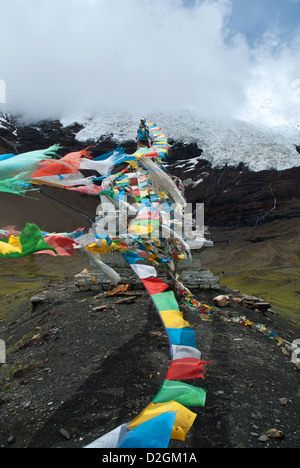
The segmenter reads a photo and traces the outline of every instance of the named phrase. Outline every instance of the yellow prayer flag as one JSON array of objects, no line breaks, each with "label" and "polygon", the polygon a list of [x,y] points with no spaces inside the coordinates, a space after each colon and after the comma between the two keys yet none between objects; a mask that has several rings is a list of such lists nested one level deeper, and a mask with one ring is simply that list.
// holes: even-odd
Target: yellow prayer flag
[{"label": "yellow prayer flag", "polygon": [[21,253],[22,251],[22,246],[20,242],[19,237],[16,237],[12,235],[9,238],[8,243],[6,242],[0,241],[0,252],[3,256],[4,255],[11,253]]},{"label": "yellow prayer flag", "polygon": [[93,243],[86,246],[88,250],[89,250],[98,254],[105,254],[111,251],[111,246],[108,246],[105,240],[101,240],[101,245],[97,244],[98,243]]},{"label": "yellow prayer flag", "polygon": [[174,401],[172,401],[165,403],[151,403],[134,419],[128,424],[129,429],[133,429],[143,423],[163,413],[168,412],[176,412],[176,416],[171,437],[173,439],[184,441],[187,433],[192,426],[197,415],[186,408],[182,405]]},{"label": "yellow prayer flag", "polygon": [[131,234],[136,235],[144,235],[148,234],[152,232],[152,226],[150,225],[145,225],[133,224],[128,228],[128,232]]},{"label": "yellow prayer flag", "polygon": [[183,313],[179,311],[175,310],[167,310],[165,311],[160,311],[160,314],[163,321],[167,329],[168,328],[179,328],[190,327],[189,323],[183,319]]}]

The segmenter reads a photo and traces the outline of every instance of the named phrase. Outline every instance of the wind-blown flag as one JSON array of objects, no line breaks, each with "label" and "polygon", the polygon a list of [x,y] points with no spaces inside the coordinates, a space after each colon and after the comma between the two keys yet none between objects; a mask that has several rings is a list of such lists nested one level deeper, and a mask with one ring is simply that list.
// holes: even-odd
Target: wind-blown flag
[{"label": "wind-blown flag", "polygon": [[141,413],[128,424],[129,429],[133,429],[143,423],[166,412],[172,412],[176,413],[176,417],[174,422],[173,429],[171,435],[172,439],[180,440],[184,441],[187,433],[190,429],[193,424],[195,419],[197,415],[191,411],[175,401],[170,401],[166,403],[155,403],[151,402]]},{"label": "wind-blown flag", "polygon": [[0,155],[0,161],[3,161],[11,158],[16,156],[17,155],[11,153],[9,154],[4,154]]},{"label": "wind-blown flag", "polygon": [[7,192],[21,195],[32,188],[29,183],[29,177],[38,167],[41,161],[50,159],[60,147],[59,145],[53,145],[47,149],[34,151],[25,153],[4,159],[0,159],[0,192]]},{"label": "wind-blown flag", "polygon": [[178,381],[173,381],[165,380],[161,388],[157,394],[152,401],[155,403],[164,403],[172,400],[185,406],[205,406],[206,396],[207,390],[197,387]]},{"label": "wind-blown flag", "polygon": [[11,235],[8,239],[2,240],[0,242],[0,257],[13,258],[23,257],[43,250],[50,250],[56,253],[55,248],[51,246],[45,241],[39,228],[34,224],[28,223],[24,229],[19,236],[15,236]]},{"label": "wind-blown flag", "polygon": [[171,437],[176,416],[176,412],[165,412],[149,420],[148,420],[131,430],[125,439],[118,447],[122,449],[127,448],[167,448]]},{"label": "wind-blown flag", "polygon": [[30,180],[32,184],[39,184],[64,188],[89,185],[94,186],[94,184],[91,179],[83,176],[79,170],[81,164],[82,158],[91,158],[89,148],[85,149],[80,151],[69,153],[65,156],[59,159],[43,160],[37,169],[31,176]]},{"label": "wind-blown flag", "polygon": [[87,147],[87,149],[76,152],[70,153],[63,157],[58,160],[53,159],[49,161],[42,161],[37,169],[32,175],[32,179],[38,179],[43,177],[66,174],[76,174],[80,166],[81,161],[82,157],[90,157],[90,154]]},{"label": "wind-blown flag", "polygon": [[172,361],[167,372],[165,379],[168,380],[183,380],[199,378],[204,378],[204,364],[209,363],[193,358],[185,358],[181,359],[177,359]]},{"label": "wind-blown flag", "polygon": [[65,256],[72,257],[75,252],[75,246],[78,245],[77,242],[72,239],[62,235],[54,235],[44,238],[45,242],[53,249],[43,250],[35,253],[40,254],[48,254],[54,256]]}]

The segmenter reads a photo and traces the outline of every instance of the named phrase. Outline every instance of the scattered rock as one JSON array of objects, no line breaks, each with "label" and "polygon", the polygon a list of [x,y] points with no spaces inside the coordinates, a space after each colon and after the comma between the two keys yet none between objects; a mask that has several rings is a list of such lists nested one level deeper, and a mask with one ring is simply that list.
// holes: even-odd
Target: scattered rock
[{"label": "scattered rock", "polygon": [[111,287],[108,292],[108,295],[113,295],[124,294],[130,292],[131,287],[130,284],[122,284],[120,285],[115,287]]},{"label": "scattered rock", "polygon": [[288,402],[287,398],[280,398],[280,400],[279,400],[282,406],[287,406]]},{"label": "scattered rock", "polygon": [[92,309],[92,310],[97,312],[98,311],[107,311],[109,307],[108,305],[100,305],[102,306],[97,306],[93,308]]},{"label": "scattered rock", "polygon": [[38,295],[31,297],[32,312],[33,311],[35,310],[37,306],[46,301],[46,297],[43,295]]},{"label": "scattered rock", "polygon": [[268,436],[265,434],[262,435],[258,438],[259,442],[265,443],[266,442],[269,440]]},{"label": "scattered rock", "polygon": [[213,299],[214,304],[219,307],[225,307],[229,306],[230,302],[230,298],[229,296],[225,296],[221,295],[216,297]]},{"label": "scattered rock", "polygon": [[7,441],[9,445],[10,444],[13,444],[15,441],[15,437],[14,436],[10,436]]},{"label": "scattered rock", "polygon": [[254,304],[254,308],[257,309],[261,312],[266,311],[271,308],[271,305],[269,303],[265,302],[257,302]]},{"label": "scattered rock", "polygon": [[236,304],[240,304],[244,301],[239,297],[234,297],[232,298],[233,302],[235,302]]},{"label": "scattered rock", "polygon": [[117,301],[116,304],[121,304],[125,303],[126,304],[130,304],[134,302],[136,298],[137,297],[133,296],[131,297],[123,298]]},{"label": "scattered rock", "polygon": [[289,352],[286,348],[282,347],[281,350],[284,355],[289,358],[290,357],[290,353]]},{"label": "scattered rock", "polygon": [[267,431],[266,436],[269,438],[279,439],[283,439],[284,438],[284,434],[283,431],[275,429],[271,429]]},{"label": "scattered rock", "polygon": [[71,437],[70,433],[66,430],[62,428],[60,429],[60,433],[65,439],[70,440],[71,438]]}]

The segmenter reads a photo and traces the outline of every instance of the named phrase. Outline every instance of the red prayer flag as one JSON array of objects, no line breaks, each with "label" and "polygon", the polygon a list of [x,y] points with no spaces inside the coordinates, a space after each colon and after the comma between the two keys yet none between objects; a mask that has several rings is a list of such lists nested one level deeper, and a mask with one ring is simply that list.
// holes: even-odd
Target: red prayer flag
[{"label": "red prayer flag", "polygon": [[164,292],[169,289],[169,285],[158,278],[149,278],[145,279],[141,279],[145,287],[149,293],[150,295]]},{"label": "red prayer flag", "polygon": [[82,156],[83,157],[91,157],[88,149],[77,152],[70,153],[58,160],[53,159],[41,161],[41,162],[37,170],[32,174],[31,178],[36,178],[48,176],[65,174],[76,173],[78,172]]},{"label": "red prayer flag", "polygon": [[207,362],[199,360],[195,358],[184,358],[182,359],[177,359],[172,361],[168,370],[165,380],[181,380],[199,378],[204,378],[204,364],[207,364]]},{"label": "red prayer flag", "polygon": [[72,191],[76,191],[82,193],[93,195],[98,195],[101,191],[106,190],[100,186],[93,184],[94,185],[83,186],[71,187],[65,186],[64,188],[69,190]]},{"label": "red prayer flag", "polygon": [[74,254],[75,250],[74,248],[74,244],[78,244],[72,239],[61,235],[55,235],[45,238],[45,242],[47,242],[50,246],[54,247],[57,252],[58,253],[55,253],[50,250],[46,250],[38,252],[40,254],[47,254],[55,256],[67,256],[72,257]]}]

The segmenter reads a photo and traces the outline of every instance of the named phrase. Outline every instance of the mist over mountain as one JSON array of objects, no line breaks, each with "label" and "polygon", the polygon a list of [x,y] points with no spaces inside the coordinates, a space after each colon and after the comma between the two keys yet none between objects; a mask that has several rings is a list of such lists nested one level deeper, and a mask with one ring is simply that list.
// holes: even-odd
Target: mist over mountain
[{"label": "mist over mountain", "polygon": [[256,41],[250,41],[246,34],[236,28],[234,12],[238,2],[226,0],[207,1],[167,0],[127,0],[123,2],[118,0],[12,0],[0,3],[1,31],[6,43],[0,50],[0,78],[6,82],[6,102],[0,105],[0,111],[24,114],[28,119],[59,118],[79,112],[95,114],[98,110],[115,113],[145,114],[195,112],[202,118],[211,119],[240,118],[268,124],[284,124],[299,111],[299,97],[297,81],[300,77],[299,29],[291,30],[288,42],[283,38],[280,25],[271,21],[275,14],[270,7],[269,19]]},{"label": "mist over mountain", "polygon": [[[180,171],[199,201],[206,197],[202,189],[211,177],[218,199],[225,198],[226,186],[221,192],[219,181],[228,166],[234,167],[234,189],[239,188],[240,163],[253,182],[235,193],[252,198],[247,191],[255,185],[260,194],[256,179],[262,184],[267,202],[253,216],[254,220],[265,218],[265,213],[278,213],[278,203],[274,209],[273,185],[254,175],[268,170],[276,179],[278,171],[287,171],[299,167],[300,77],[300,34],[291,15],[297,16],[297,4],[289,0],[285,2],[264,0],[247,9],[244,2],[233,0],[141,0],[52,0],[11,0],[0,4],[3,37],[9,38],[0,50],[0,79],[6,83],[6,102],[0,105],[0,112],[9,116],[23,116],[14,125],[4,117],[0,121],[1,152],[21,152],[56,143],[62,144],[65,151],[93,144],[95,152],[111,150],[118,144],[129,143],[125,150],[133,149],[139,119],[143,116],[161,126],[172,143],[172,157],[164,163],[167,170]],[[294,184],[285,182],[284,199],[292,196]],[[245,25],[246,18],[252,21],[251,38]],[[290,13],[284,24],[279,21],[285,11]],[[257,14],[261,32],[257,32]]]}]

